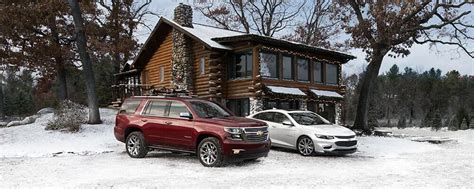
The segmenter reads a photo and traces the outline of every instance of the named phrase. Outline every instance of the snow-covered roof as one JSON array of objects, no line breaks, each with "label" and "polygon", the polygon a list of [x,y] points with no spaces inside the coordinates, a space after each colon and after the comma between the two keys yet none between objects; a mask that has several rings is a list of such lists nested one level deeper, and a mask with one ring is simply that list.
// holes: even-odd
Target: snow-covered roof
[{"label": "snow-covered roof", "polygon": [[270,91],[274,93],[285,94],[294,95],[305,96],[306,94],[304,92],[297,88],[282,87],[276,86],[266,86]]},{"label": "snow-covered roof", "polygon": [[338,93],[333,91],[320,90],[314,89],[309,90],[316,95],[319,96],[330,97],[339,98],[343,98],[343,96]]},{"label": "snow-covered roof", "polygon": [[229,50],[233,49],[229,47],[221,44],[213,40],[212,39],[212,38],[233,37],[237,36],[246,35],[246,33],[235,31],[223,29],[215,27],[209,26],[193,23],[193,28],[181,26],[181,25],[171,20],[165,19],[167,18],[161,18],[171,23],[176,27],[180,28],[184,30],[190,35],[194,36],[200,40],[204,43],[213,48]]}]

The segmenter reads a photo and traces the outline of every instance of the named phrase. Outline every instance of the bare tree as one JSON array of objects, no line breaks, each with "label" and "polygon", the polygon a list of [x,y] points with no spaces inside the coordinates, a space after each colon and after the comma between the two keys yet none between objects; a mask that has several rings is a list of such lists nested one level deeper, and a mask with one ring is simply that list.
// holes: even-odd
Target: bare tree
[{"label": "bare tree", "polygon": [[106,45],[96,45],[101,47],[103,52],[107,52],[112,57],[112,61],[114,64],[115,72],[119,72],[121,67],[128,61],[132,59],[134,55],[138,50],[138,42],[134,35],[139,25],[147,28],[151,30],[150,26],[145,21],[145,17],[149,15],[157,16],[157,14],[149,10],[151,0],[139,1],[135,1],[131,0],[127,1],[109,1],[99,0],[97,4],[101,7],[97,15],[94,20],[100,28],[99,32],[95,35],[99,37],[96,42],[97,43],[108,44]]},{"label": "bare tree", "polygon": [[208,4],[196,4],[196,9],[200,11],[204,16],[208,18],[219,26],[228,29],[244,30],[247,33],[257,33],[266,36],[273,36],[277,33],[285,29],[294,22],[294,20],[305,4],[304,2],[281,0],[230,0],[232,1],[219,2],[217,5],[212,2]]},{"label": "bare tree", "polygon": [[369,63],[367,69],[366,74],[361,84],[356,119],[354,124],[354,128],[362,129],[369,133],[371,129],[367,124],[367,117],[368,105],[373,83],[376,79],[383,60],[386,55],[395,57],[402,56],[406,56],[410,54],[410,47],[414,44],[438,44],[451,45],[464,52],[471,57],[474,57],[474,51],[469,50],[469,43],[472,43],[474,39],[471,32],[474,27],[472,24],[472,16],[471,12],[473,5],[467,1],[456,3],[456,1],[433,1],[429,0],[421,1],[376,1],[369,3],[371,1],[347,0],[340,0],[337,5],[340,10],[340,18],[343,22],[343,27],[352,37],[350,44],[352,47],[361,48],[366,52],[366,58]]},{"label": "bare tree", "polygon": [[297,24],[295,28],[293,33],[283,36],[283,38],[289,40],[298,42],[314,46],[329,48],[339,48],[344,47],[342,43],[338,42],[337,38],[338,38],[341,31],[340,24],[343,21],[335,19],[338,12],[331,0],[315,0],[313,1],[307,2],[307,4],[302,10],[303,19]]},{"label": "bare tree", "polygon": [[77,0],[68,0],[69,6],[71,9],[73,20],[74,20],[75,32],[77,39],[76,43],[82,64],[82,71],[84,78],[86,86],[86,90],[88,99],[89,117],[88,123],[93,124],[97,124],[101,123],[97,97],[96,93],[94,73],[93,71],[92,64],[89,54],[87,51],[87,40],[85,31],[84,27],[84,23],[80,6]]}]

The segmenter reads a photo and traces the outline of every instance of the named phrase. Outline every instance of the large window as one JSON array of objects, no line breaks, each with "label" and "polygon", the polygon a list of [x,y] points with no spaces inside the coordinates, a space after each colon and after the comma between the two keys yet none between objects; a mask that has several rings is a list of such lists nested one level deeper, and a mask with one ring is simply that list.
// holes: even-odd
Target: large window
[{"label": "large window", "polygon": [[187,109],[186,105],[180,102],[173,101],[170,106],[169,113],[169,117],[176,118],[180,118],[180,113],[184,113],[185,112],[189,113],[188,109]]},{"label": "large window", "polygon": [[252,77],[252,65],[253,67],[252,60],[252,53],[253,52],[249,51],[248,52],[238,53],[234,55],[234,59],[230,65],[229,63],[228,74],[228,78],[230,79],[241,78],[245,78]]},{"label": "large window", "polygon": [[200,62],[199,66],[200,65],[199,69],[200,75],[204,75],[206,71],[205,64],[205,57],[201,57]]},{"label": "large window", "polygon": [[165,116],[166,109],[168,105],[169,102],[167,101],[150,101],[147,105],[145,109],[143,110],[142,114],[146,115],[157,116]]},{"label": "large window", "polygon": [[309,63],[308,59],[298,58],[297,61],[298,81],[309,81]]},{"label": "large window", "polygon": [[320,62],[314,62],[313,72],[313,76],[314,82],[318,83],[322,83],[323,81],[322,63]]},{"label": "large window", "polygon": [[260,75],[261,73],[262,77],[271,78],[278,78],[279,76],[278,72],[279,73],[277,57],[278,57],[277,54],[265,53],[260,53]]},{"label": "large window", "polygon": [[339,84],[336,82],[338,82],[337,65],[333,64],[326,64],[326,84],[335,85]]},{"label": "large window", "polygon": [[245,116],[249,115],[250,107],[249,99],[248,98],[245,98],[241,99],[232,99],[228,100],[226,106],[237,116]]},{"label": "large window", "polygon": [[290,56],[285,56],[285,54],[282,58],[283,75],[283,79],[288,80],[294,80],[294,74],[292,61],[292,57]]},{"label": "large window", "polygon": [[288,110],[298,110],[299,108],[299,101],[295,101],[277,100],[264,100],[264,109],[272,109],[274,108]]}]

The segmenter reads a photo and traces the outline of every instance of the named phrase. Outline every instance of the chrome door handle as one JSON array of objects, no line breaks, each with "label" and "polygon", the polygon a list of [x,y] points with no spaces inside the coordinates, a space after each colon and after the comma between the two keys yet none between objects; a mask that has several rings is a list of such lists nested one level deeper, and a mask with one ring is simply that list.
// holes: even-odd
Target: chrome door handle
[{"label": "chrome door handle", "polygon": [[163,122],[167,125],[171,125],[173,123],[171,122],[165,121],[167,122]]},{"label": "chrome door handle", "polygon": [[141,119],[142,122],[147,122],[149,120],[145,119]]}]

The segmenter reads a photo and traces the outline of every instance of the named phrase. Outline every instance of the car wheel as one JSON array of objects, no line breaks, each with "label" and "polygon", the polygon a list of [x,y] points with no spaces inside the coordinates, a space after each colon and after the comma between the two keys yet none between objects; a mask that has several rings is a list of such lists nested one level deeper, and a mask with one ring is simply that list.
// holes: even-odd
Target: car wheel
[{"label": "car wheel", "polygon": [[301,136],[303,137],[300,137],[297,143],[297,148],[299,153],[304,156],[308,156],[313,154],[314,150],[314,143],[312,139],[306,136]]},{"label": "car wheel", "polygon": [[145,142],[144,137],[142,133],[138,131],[136,131],[129,134],[126,139],[126,150],[129,156],[133,158],[141,158],[145,157],[148,152],[148,148]]},{"label": "car wheel", "polygon": [[208,138],[203,139],[200,143],[198,147],[198,152],[197,154],[201,164],[207,167],[219,167],[223,165],[223,158],[221,150],[221,146],[219,140],[216,138],[212,137],[208,137]]}]

